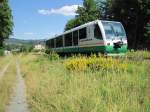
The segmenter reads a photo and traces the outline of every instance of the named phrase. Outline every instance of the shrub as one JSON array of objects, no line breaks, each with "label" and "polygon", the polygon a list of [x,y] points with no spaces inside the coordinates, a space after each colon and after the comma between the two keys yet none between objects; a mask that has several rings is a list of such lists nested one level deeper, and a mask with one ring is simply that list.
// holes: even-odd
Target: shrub
[{"label": "shrub", "polygon": [[83,71],[87,69],[87,61],[86,57],[80,57],[78,58],[74,58],[73,60],[73,58],[66,61],[65,64],[66,68],[69,70],[82,71]]},{"label": "shrub", "polygon": [[48,48],[45,50],[46,55],[47,54],[49,54],[53,52],[53,50]]},{"label": "shrub", "polygon": [[4,54],[4,49],[2,48],[0,48],[0,56],[3,56]]},{"label": "shrub", "polygon": [[65,64],[65,65],[68,70],[77,71],[85,71],[89,69],[93,71],[98,70],[116,71],[126,71],[128,67],[128,64],[117,59],[110,58],[112,57],[107,58],[100,56],[97,57],[96,55],[92,55],[91,57],[86,57],[84,56],[71,58],[66,61]]},{"label": "shrub", "polygon": [[54,52],[51,52],[48,54],[45,55],[49,58],[48,59],[52,61],[53,60],[59,60],[59,58],[60,58],[58,54]]},{"label": "shrub", "polygon": [[32,52],[36,53],[40,52],[40,50],[34,49],[33,48]]}]

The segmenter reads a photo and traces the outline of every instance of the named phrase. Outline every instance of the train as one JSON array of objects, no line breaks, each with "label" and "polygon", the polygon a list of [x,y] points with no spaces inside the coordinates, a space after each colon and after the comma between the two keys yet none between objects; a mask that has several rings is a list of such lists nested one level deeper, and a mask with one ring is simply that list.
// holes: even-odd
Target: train
[{"label": "train", "polygon": [[96,21],[89,22],[80,26],[74,28],[70,30],[64,32],[60,34],[54,36],[46,41],[46,48],[54,51],[57,53],[99,53],[107,55],[124,55],[127,51],[128,46],[126,33],[124,28],[121,22],[114,21],[100,20],[94,20]]}]

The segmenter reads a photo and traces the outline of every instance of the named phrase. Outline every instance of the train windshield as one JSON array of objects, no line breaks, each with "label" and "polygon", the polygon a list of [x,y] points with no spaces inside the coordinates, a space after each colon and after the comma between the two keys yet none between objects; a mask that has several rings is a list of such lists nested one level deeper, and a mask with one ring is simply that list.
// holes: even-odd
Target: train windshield
[{"label": "train windshield", "polygon": [[110,39],[121,38],[126,38],[126,34],[124,29],[121,23],[115,22],[102,22],[105,32],[106,36],[106,39]]}]

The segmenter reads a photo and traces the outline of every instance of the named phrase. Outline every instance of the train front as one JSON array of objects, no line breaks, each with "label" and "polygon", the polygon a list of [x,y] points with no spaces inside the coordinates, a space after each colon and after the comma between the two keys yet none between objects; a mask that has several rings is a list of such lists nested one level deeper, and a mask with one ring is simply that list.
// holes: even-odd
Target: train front
[{"label": "train front", "polygon": [[120,22],[108,21],[102,21],[102,25],[104,30],[103,33],[104,31],[105,43],[105,53],[108,55],[114,55],[125,54],[127,51],[127,37],[123,26]]}]

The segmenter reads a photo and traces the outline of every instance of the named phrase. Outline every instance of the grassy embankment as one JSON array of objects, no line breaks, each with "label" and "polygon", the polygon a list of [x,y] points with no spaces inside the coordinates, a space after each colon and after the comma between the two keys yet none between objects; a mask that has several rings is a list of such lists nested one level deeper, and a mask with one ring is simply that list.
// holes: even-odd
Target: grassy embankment
[{"label": "grassy embankment", "polygon": [[[128,53],[129,57],[133,57],[132,60],[127,59],[129,58],[117,59],[98,57],[93,56],[91,57],[74,57],[67,59],[62,59],[54,61],[50,61],[49,58],[43,56],[27,55],[23,55],[21,58],[21,63],[23,75],[24,76],[27,88],[27,96],[29,104],[33,112],[149,112],[150,108],[150,60],[143,59],[146,57],[150,58],[150,53],[146,52],[143,53],[139,52],[133,53]],[[141,58],[137,58],[137,54],[139,54]]]},{"label": "grassy embankment", "polygon": [[[8,104],[10,97],[10,96],[12,93],[14,85],[16,81],[16,67],[14,66],[15,64],[16,63],[12,62],[5,73],[3,77],[1,77],[0,82],[0,112],[4,112],[7,104]],[[7,64],[8,64],[8,57],[3,57],[2,59],[2,56],[0,60],[2,60],[0,63],[2,69],[2,65],[4,65],[3,67]],[[12,57],[9,57],[10,60],[9,61],[12,60]]]}]

